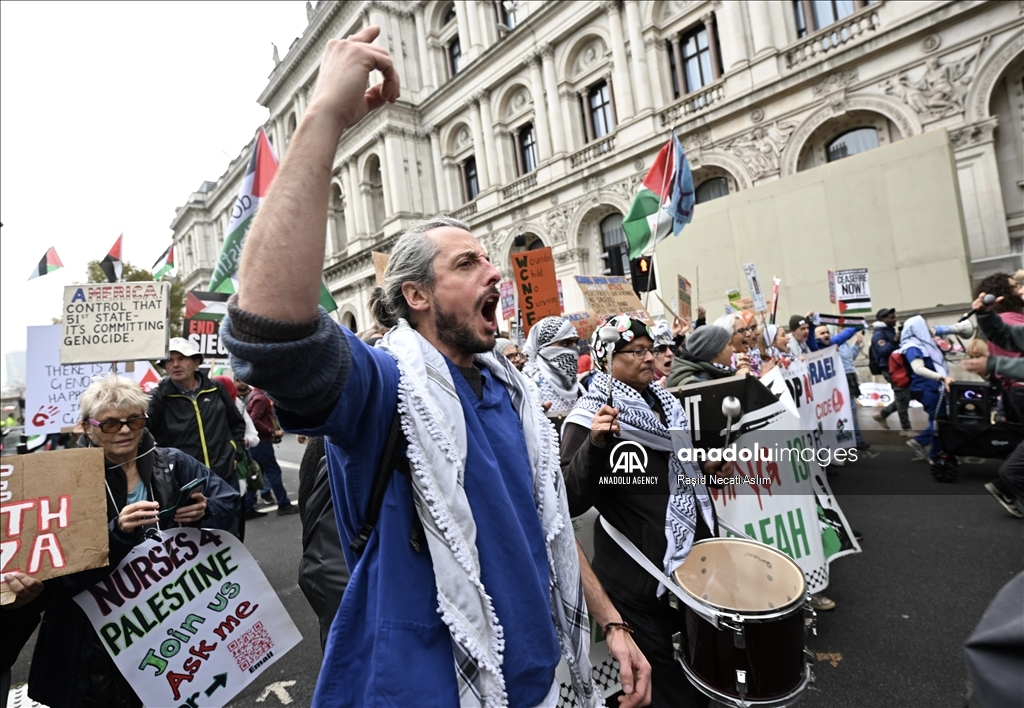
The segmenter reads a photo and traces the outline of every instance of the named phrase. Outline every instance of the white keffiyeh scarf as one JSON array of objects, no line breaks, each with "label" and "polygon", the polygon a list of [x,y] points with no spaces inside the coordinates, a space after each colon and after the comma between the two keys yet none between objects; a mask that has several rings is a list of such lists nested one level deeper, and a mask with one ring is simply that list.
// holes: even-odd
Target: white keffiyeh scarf
[{"label": "white keffiyeh scarf", "polygon": [[532,328],[523,351],[529,360],[523,370],[523,374],[535,381],[540,389],[543,401],[553,402],[548,414],[571,411],[583,389],[577,381],[578,355],[577,349],[551,345],[551,343],[578,337],[577,331],[567,318],[551,316],[543,319]]},{"label": "white keffiyeh scarf", "polygon": [[[398,409],[407,443],[415,507],[429,546],[438,593],[438,610],[450,630],[461,706],[507,706],[503,669],[504,631],[481,579],[476,539],[476,526],[463,484],[468,443],[464,414],[451,373],[442,355],[403,319],[376,345],[394,358],[399,368]],[[583,596],[576,546],[558,460],[554,431],[520,374],[505,358],[490,352],[474,356],[475,363],[487,369],[506,389],[521,420],[533,474],[534,497],[544,532],[550,571],[552,618],[582,706],[596,705],[597,695],[591,676],[589,627]]]},{"label": "white keffiyeh scarf", "polygon": [[[646,400],[633,388],[600,372],[594,376],[587,394],[580,398],[576,407],[564,423],[577,423],[589,430],[594,416],[607,401],[608,389],[611,385],[613,406],[619,410],[620,438],[637,442],[649,449],[669,452],[669,498],[666,511],[665,528],[667,547],[663,562],[665,574],[670,576],[685,560],[692,547],[696,533],[698,508],[710,530],[714,529],[713,506],[705,484],[687,485],[679,483],[679,477],[695,479],[701,472],[693,462],[681,462],[675,453],[669,428],[681,429],[679,445],[692,447],[688,420],[679,402],[660,386],[650,385],[647,390],[657,398],[665,415],[668,425],[663,424]],[[659,597],[666,590],[659,585]]]}]

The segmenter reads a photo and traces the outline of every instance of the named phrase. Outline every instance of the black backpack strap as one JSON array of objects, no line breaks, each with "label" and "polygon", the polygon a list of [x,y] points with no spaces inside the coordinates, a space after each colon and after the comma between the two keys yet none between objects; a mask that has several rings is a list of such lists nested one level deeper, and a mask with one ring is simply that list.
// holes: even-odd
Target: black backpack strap
[{"label": "black backpack strap", "polygon": [[350,542],[350,548],[356,555],[361,555],[378,520],[385,494],[393,472],[397,465],[399,450],[403,434],[401,427],[400,414],[396,411],[386,442],[380,464],[375,474],[368,507],[359,534]]}]

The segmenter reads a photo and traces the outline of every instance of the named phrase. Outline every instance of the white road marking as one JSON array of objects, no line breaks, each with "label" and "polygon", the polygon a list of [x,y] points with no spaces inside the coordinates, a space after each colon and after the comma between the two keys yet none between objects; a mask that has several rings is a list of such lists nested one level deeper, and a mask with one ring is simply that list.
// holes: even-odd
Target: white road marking
[{"label": "white road marking", "polygon": [[290,681],[282,681],[273,683],[264,688],[263,692],[256,700],[256,702],[264,702],[272,692],[284,705],[290,704],[293,700],[285,689],[295,684],[295,680]]}]

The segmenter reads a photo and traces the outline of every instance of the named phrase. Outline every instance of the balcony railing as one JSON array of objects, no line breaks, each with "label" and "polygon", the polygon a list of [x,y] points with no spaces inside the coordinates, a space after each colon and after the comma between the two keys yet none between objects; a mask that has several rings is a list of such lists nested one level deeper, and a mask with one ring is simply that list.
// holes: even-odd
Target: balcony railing
[{"label": "balcony railing", "polygon": [[877,30],[880,24],[876,4],[873,4],[856,13],[817,32],[791,48],[786,54],[787,68],[792,69],[828,54]]},{"label": "balcony railing", "polygon": [[663,111],[660,117],[661,126],[665,127],[686,119],[708,109],[714,104],[722,102],[725,98],[724,84],[720,81],[686,95]]},{"label": "balcony railing", "polygon": [[614,133],[588,145],[586,147],[570,156],[570,163],[572,168],[578,167],[605,154],[612,152],[615,148],[615,135]]},{"label": "balcony railing", "polygon": [[473,201],[460,208],[451,212],[450,217],[460,220],[465,220],[470,216],[477,212],[477,205],[476,201]]},{"label": "balcony railing", "polygon": [[523,178],[518,180],[503,188],[501,193],[504,200],[512,199],[521,195],[537,185],[537,176],[536,172],[532,172]]}]

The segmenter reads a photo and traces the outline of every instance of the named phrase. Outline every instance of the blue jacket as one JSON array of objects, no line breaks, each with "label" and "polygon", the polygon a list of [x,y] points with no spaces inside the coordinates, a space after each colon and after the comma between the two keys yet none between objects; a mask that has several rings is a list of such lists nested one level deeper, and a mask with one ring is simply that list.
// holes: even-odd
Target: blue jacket
[{"label": "blue jacket", "polygon": [[878,327],[876,322],[876,326],[872,336],[869,356],[879,370],[883,372],[888,372],[889,357],[898,347],[896,340],[897,334],[894,328],[887,326]]}]

